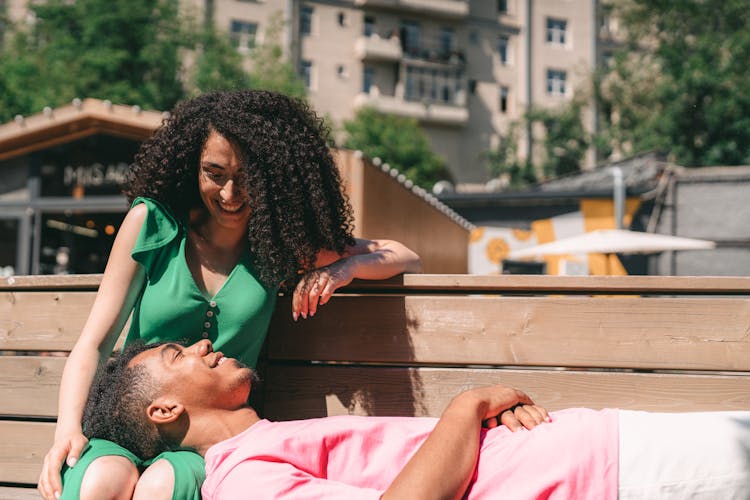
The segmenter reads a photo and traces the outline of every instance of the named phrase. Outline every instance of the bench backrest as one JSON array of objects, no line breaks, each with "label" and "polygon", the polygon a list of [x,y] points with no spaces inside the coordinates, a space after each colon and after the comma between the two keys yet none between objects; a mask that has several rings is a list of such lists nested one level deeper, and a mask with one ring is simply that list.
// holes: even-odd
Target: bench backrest
[{"label": "bench backrest", "polygon": [[[254,399],[265,416],[276,420],[351,413],[378,415],[439,415],[451,397],[466,387],[499,383],[521,388],[550,410],[573,406],[606,407],[669,411],[750,409],[750,277],[582,277],[532,276],[408,275],[383,282],[357,282],[339,291],[312,319],[292,322],[289,297],[279,298],[264,356],[259,366],[264,381]],[[30,495],[43,457],[52,442],[59,381],[67,353],[72,348],[94,299],[100,276],[34,276],[0,282],[0,462],[0,497]]]}]

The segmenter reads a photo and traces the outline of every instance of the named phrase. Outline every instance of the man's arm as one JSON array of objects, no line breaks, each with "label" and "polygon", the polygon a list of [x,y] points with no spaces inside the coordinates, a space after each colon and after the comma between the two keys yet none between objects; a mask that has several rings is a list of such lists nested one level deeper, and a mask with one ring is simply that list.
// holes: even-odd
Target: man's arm
[{"label": "man's arm", "polygon": [[501,386],[493,386],[467,391],[455,397],[446,409],[430,435],[380,498],[384,500],[399,499],[460,499],[464,494],[474,473],[478,459],[480,432],[483,422],[490,428],[502,423],[514,431],[524,427],[530,429],[549,418],[545,409],[535,406],[529,397],[521,391]]}]

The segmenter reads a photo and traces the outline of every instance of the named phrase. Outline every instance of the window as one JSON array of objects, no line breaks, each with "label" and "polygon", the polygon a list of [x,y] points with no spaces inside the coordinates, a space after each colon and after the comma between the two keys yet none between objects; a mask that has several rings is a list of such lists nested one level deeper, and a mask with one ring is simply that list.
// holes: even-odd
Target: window
[{"label": "window", "polygon": [[344,12],[339,12],[337,17],[339,26],[343,26],[342,27],[346,25],[346,17]]},{"label": "window", "polygon": [[374,78],[374,68],[365,65],[363,73],[363,87],[362,89],[364,93],[369,93],[373,84]]},{"label": "window", "polygon": [[419,54],[421,42],[420,43],[421,33],[420,25],[418,23],[411,21],[402,21],[401,26],[401,41],[403,50],[409,55],[415,56]]},{"label": "window", "polygon": [[565,45],[566,43],[566,32],[567,22],[563,20],[551,18],[547,18],[546,39],[548,43],[554,44]]},{"label": "window", "polygon": [[233,45],[240,51],[248,51],[255,46],[255,40],[257,29],[257,24],[249,22],[232,19],[230,27],[230,35]]},{"label": "window", "polygon": [[440,30],[439,41],[442,54],[447,55],[451,54],[454,48],[454,32],[452,28],[448,27],[442,27]]},{"label": "window", "polygon": [[300,63],[300,75],[304,82],[307,89],[311,88],[312,79],[311,77],[312,69],[312,65],[311,61],[303,60]]},{"label": "window", "polygon": [[506,113],[508,110],[508,99],[509,91],[508,87],[501,86],[499,96],[499,107],[501,113]]},{"label": "window", "polygon": [[564,96],[566,93],[566,72],[561,70],[547,70],[547,94],[553,96]]},{"label": "window", "polygon": [[367,14],[364,18],[364,36],[368,37],[372,36],[375,32],[375,17]]},{"label": "window", "polygon": [[301,35],[308,35],[312,33],[312,27],[313,7],[307,6],[302,6],[300,12],[300,25],[299,30]]},{"label": "window", "polygon": [[498,52],[501,64],[506,65],[509,61],[508,55],[509,39],[507,36],[500,36],[498,39]]},{"label": "window", "polygon": [[507,13],[508,11],[508,4],[507,0],[497,0],[497,9],[498,13]]},{"label": "window", "polygon": [[336,66],[336,72],[338,77],[342,79],[345,79],[349,77],[348,72],[346,68],[346,66],[340,64]]},{"label": "window", "polygon": [[476,30],[472,30],[469,34],[469,41],[472,46],[477,46],[479,42],[479,35],[477,31]]},{"label": "window", "polygon": [[406,70],[405,95],[406,100],[413,101],[425,101],[442,102],[450,104],[456,102],[459,94],[463,93],[463,73],[459,71],[454,72],[446,70],[431,69],[407,65]]}]

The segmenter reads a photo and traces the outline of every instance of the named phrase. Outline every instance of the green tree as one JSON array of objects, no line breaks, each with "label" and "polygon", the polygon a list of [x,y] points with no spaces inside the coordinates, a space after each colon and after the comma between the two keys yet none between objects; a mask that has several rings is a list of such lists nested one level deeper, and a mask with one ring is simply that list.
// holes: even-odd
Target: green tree
[{"label": "green tree", "polygon": [[599,105],[602,114],[605,139],[626,154],[656,148],[671,152],[676,161],[686,166],[746,164],[750,162],[750,81],[747,77],[746,61],[750,59],[750,11],[745,0],[633,0],[622,4],[617,12],[629,36],[628,42],[615,57],[610,71],[600,76]]},{"label": "green tree", "polygon": [[284,20],[281,12],[276,12],[269,19],[268,25],[264,32],[263,42],[256,45],[250,54],[251,67],[250,84],[251,88],[270,90],[282,93],[293,97],[304,98],[306,94],[305,84],[299,76],[294,66],[285,55],[282,41],[284,29]]},{"label": "green tree", "polygon": [[496,178],[507,179],[508,186],[513,189],[517,189],[525,187],[536,182],[536,178],[533,167],[529,162],[520,160],[518,154],[519,128],[523,125],[523,121],[512,122],[506,135],[501,138],[496,148],[487,152],[486,156],[488,169],[491,176]]},{"label": "green tree", "polygon": [[450,178],[445,162],[432,151],[427,136],[419,127],[416,120],[383,113],[368,107],[359,109],[353,120],[344,122],[344,127],[347,137],[343,145],[347,148],[360,150],[371,159],[377,157],[398,170],[414,183],[429,190],[436,181]]},{"label": "green tree", "polygon": [[201,39],[201,43],[196,52],[196,58],[192,78],[192,86],[198,91],[218,90],[250,87],[250,76],[243,68],[243,61],[242,56],[232,44],[228,36],[222,33],[217,33],[213,25],[205,27]]},{"label": "green tree", "polygon": [[542,141],[545,154],[537,170],[541,171],[543,177],[555,177],[572,173],[579,171],[590,143],[589,136],[584,127],[581,117],[583,103],[577,98],[570,102],[555,109],[534,109],[525,118],[534,125],[541,125],[544,132]]},{"label": "green tree", "polygon": [[[28,3],[35,22],[14,27],[0,53],[0,119],[7,120],[17,113],[26,114],[37,112],[45,106],[58,106],[77,97],[93,97],[155,109],[170,109],[178,101],[186,96],[188,87],[198,91],[222,87],[243,85],[241,60],[227,51],[228,44],[209,29],[200,28],[195,21],[179,13],[179,0],[50,0],[43,3]],[[184,53],[198,54],[192,67],[185,64]]]}]

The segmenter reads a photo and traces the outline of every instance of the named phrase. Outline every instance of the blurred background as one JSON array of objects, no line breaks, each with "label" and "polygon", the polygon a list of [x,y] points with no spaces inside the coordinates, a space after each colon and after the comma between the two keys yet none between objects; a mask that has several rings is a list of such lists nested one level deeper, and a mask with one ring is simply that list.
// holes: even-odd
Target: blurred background
[{"label": "blurred background", "polygon": [[750,11],[745,0],[52,0],[4,0],[0,8],[0,276],[102,272],[115,234],[128,207],[119,187],[139,145],[178,101],[211,89],[265,88],[306,99],[327,123],[354,211],[357,237],[400,239],[422,255],[427,273],[653,274],[658,275],[748,275],[750,268],[750,79],[746,68],[750,55]]}]

